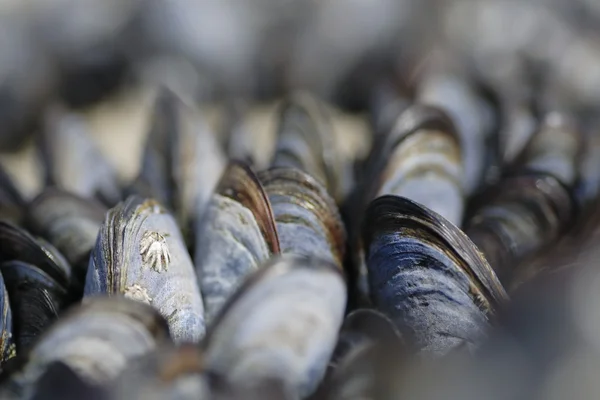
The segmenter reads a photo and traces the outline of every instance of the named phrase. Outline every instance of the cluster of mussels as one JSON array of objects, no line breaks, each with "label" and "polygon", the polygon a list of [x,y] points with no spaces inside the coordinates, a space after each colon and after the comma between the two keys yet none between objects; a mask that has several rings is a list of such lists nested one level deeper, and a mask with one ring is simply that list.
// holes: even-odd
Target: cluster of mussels
[{"label": "cluster of mussels", "polygon": [[[7,172],[2,172],[0,238],[2,394],[8,398],[198,399],[211,398],[325,399],[394,398],[416,387],[406,367],[421,371],[418,378],[445,376],[422,364],[464,356],[474,363],[500,323],[499,312],[508,302],[507,290],[535,280],[549,264],[542,261],[523,263],[555,243],[576,219],[576,213],[595,193],[580,178],[580,156],[585,139],[565,112],[554,111],[543,117],[535,133],[511,161],[490,162],[487,141],[476,135],[462,136],[442,103],[448,97],[418,98],[412,104],[395,99],[374,108],[373,122],[396,107],[390,128],[376,135],[368,158],[351,163],[341,152],[332,107],[306,92],[294,92],[280,105],[273,153],[268,166],[260,171],[251,153],[264,149],[264,143],[231,144],[242,136],[231,134],[228,146],[209,130],[199,113],[172,90],[162,88],[156,97],[138,176],[124,186],[95,145],[80,116],[59,107],[52,108],[36,145],[47,172],[46,188],[31,201],[25,200]],[[501,165],[503,173],[488,173]],[[467,117],[480,117],[474,110]]]},{"label": "cluster of mussels", "polygon": [[[521,2],[484,0],[393,0],[302,2],[275,7],[268,1],[53,1],[32,1],[28,7],[0,3],[0,30],[18,38],[0,51],[0,399],[142,399],[391,400],[399,399],[462,400],[599,398],[600,382],[600,274],[596,244],[600,235],[600,137],[598,125],[600,46],[592,27],[600,25],[600,8],[591,0]],[[132,85],[159,87],[152,107],[136,176],[126,181],[100,150],[79,107],[102,101],[157,52],[171,55],[162,72],[138,72]],[[43,172],[41,192],[28,196],[2,158],[29,144]],[[250,105],[282,96],[271,141],[250,131]],[[340,109],[364,111],[368,127],[363,147],[349,145],[350,135],[339,128]],[[202,111],[211,91],[221,92],[225,117],[222,135],[215,133]],[[436,9],[433,19],[410,17]],[[218,88],[203,88],[201,75]],[[161,59],[148,64],[160,70]]]}]

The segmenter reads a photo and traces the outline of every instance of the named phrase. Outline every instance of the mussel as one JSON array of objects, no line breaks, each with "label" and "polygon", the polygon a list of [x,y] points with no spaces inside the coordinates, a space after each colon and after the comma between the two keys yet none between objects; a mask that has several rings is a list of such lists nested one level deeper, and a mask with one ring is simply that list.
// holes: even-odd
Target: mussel
[{"label": "mussel", "polygon": [[341,198],[341,190],[339,186],[341,178],[341,160],[337,150],[330,112],[322,102],[307,93],[301,92],[296,92],[281,105],[277,130],[278,136],[272,163],[272,167],[291,167],[299,169],[310,175],[326,187],[328,191],[336,200]]},{"label": "mussel", "polygon": [[397,339],[392,340],[380,331],[376,336],[372,336],[367,340],[361,340],[359,345],[353,348],[341,358],[335,367],[319,389],[317,398],[322,398],[330,400],[346,400],[364,398],[384,399],[388,396],[396,399],[396,393],[390,389],[392,388],[391,382],[396,382],[401,376],[399,367],[409,363],[414,357]]},{"label": "mussel", "polygon": [[377,342],[384,342],[389,345],[397,344],[401,343],[401,337],[400,333],[392,321],[384,314],[374,309],[361,308],[353,311],[347,315],[341,328],[336,348],[330,364],[335,368],[353,353],[358,351],[364,347],[368,347]]},{"label": "mussel", "polygon": [[393,320],[405,339],[418,350],[437,355],[446,353],[458,346],[467,345],[470,349],[482,342],[499,305],[506,299],[506,293],[490,266],[467,236],[440,215],[409,199],[390,195],[377,198],[371,203],[366,212],[363,234],[371,295],[376,306]]},{"label": "mussel", "polygon": [[270,201],[280,240],[281,252],[320,258],[330,261],[341,268],[344,259],[346,240],[346,232],[336,205],[324,186],[311,176],[301,170],[289,167],[285,167],[269,169],[258,174]]},{"label": "mussel", "polygon": [[214,134],[203,120],[199,111],[187,104],[176,93],[164,88],[159,93],[153,112],[150,129],[145,145],[140,174],[129,191],[147,197],[153,197],[174,213],[188,243],[192,243],[193,227],[197,219],[201,216],[226,165],[225,157]]},{"label": "mussel", "polygon": [[36,239],[23,229],[0,220],[0,267],[13,315],[13,336],[17,351],[25,350],[39,334],[45,330],[57,318],[60,311],[76,299],[72,290],[73,286],[71,267],[61,254],[49,244],[40,239]]},{"label": "mussel", "polygon": [[195,265],[206,311],[207,323],[216,315],[230,295],[234,292],[247,275],[257,269],[273,255],[280,252],[277,230],[268,197],[258,179],[246,165],[240,162],[231,162],[225,171],[199,224],[196,239]]},{"label": "mussel", "polygon": [[40,146],[47,172],[47,184],[58,187],[83,197],[96,197],[109,206],[115,205],[121,199],[121,191],[116,172],[111,164],[106,160],[93,140],[83,116],[64,110],[59,105],[48,110]]},{"label": "mussel", "polygon": [[370,164],[364,196],[367,203],[372,199],[387,194],[405,197],[420,203],[439,214],[457,226],[461,225],[464,207],[463,172],[460,143],[453,124],[445,112],[431,106],[413,105],[403,112],[396,121],[394,126],[378,148],[374,148],[370,157],[373,161]]},{"label": "mussel", "polygon": [[[106,398],[106,392],[103,387],[94,384],[90,384],[81,377],[70,367],[65,363],[61,361],[56,361],[48,364],[44,372],[35,383],[34,387],[28,391],[31,393],[29,400],[78,400],[84,398],[91,400],[101,400]],[[56,386],[56,382],[61,382],[60,388]],[[18,398],[17,394],[12,393],[11,395]]]},{"label": "mussel", "polygon": [[166,343],[152,351],[131,362],[128,367],[115,381],[109,391],[109,398],[113,400],[141,399],[204,399],[211,398],[211,389],[208,378],[205,374],[205,362],[202,352],[197,346],[190,344],[175,346]]},{"label": "mussel", "polygon": [[[397,328],[389,318],[377,310],[362,308],[350,312],[346,317],[340,331],[336,348],[332,357],[326,377],[317,392],[317,398],[338,399],[369,397],[378,385],[387,362],[378,358],[384,354],[391,360],[397,357],[402,358],[401,354],[404,349],[403,343]],[[379,361],[378,365],[374,364],[375,360]]]},{"label": "mussel", "polygon": [[595,125],[592,131],[587,133],[584,143],[581,164],[581,171],[580,182],[577,188],[577,194],[578,202],[584,206],[589,206],[600,194],[600,135]]},{"label": "mussel", "polygon": [[516,160],[514,169],[523,169],[529,172],[537,172],[551,175],[568,188],[572,189],[578,182],[580,175],[580,159],[582,152],[583,136],[572,115],[559,111],[554,111],[546,114],[537,131],[531,138],[522,152]]},{"label": "mussel", "polygon": [[[499,148],[501,162],[505,165],[510,165],[523,150],[535,132],[539,122],[534,112],[532,102],[532,91],[531,84],[527,81],[528,77],[518,76],[525,73],[516,73],[517,77],[513,76],[509,77],[504,76],[493,78],[491,85],[495,90],[500,104],[500,109]],[[507,66],[507,68],[518,68],[520,67]]]},{"label": "mussel", "polygon": [[367,162],[362,180],[356,187],[352,197],[353,203],[346,206],[346,214],[351,216],[350,225],[350,263],[354,281],[352,288],[356,293],[353,297],[361,306],[370,303],[369,288],[364,252],[366,247],[362,241],[361,228],[364,224],[364,211],[372,199],[384,195],[396,195],[405,197],[417,202],[438,213],[455,225],[461,226],[464,206],[463,171],[460,144],[453,123],[446,113],[435,107],[417,104],[407,108],[399,115],[390,131],[380,135],[375,143]]},{"label": "mussel", "polygon": [[84,291],[85,296],[103,293],[109,296],[120,295],[153,305],[168,322],[173,339],[178,342],[186,341],[197,342],[203,337],[205,328],[203,303],[194,272],[194,268],[179,229],[174,219],[163,206],[151,199],[144,199],[138,196],[131,196],[126,200],[107,212],[90,259]]},{"label": "mussel", "polygon": [[169,340],[169,330],[165,320],[151,307],[142,303],[122,298],[89,298],[81,305],[69,311],[39,339],[28,354],[26,362],[22,368],[12,376],[5,390],[17,393],[25,397],[33,389],[36,382],[50,364],[56,361],[62,361],[86,381],[93,384],[105,384],[111,382],[126,368],[128,361],[152,351],[159,343]]},{"label": "mussel", "polygon": [[5,262],[15,260],[23,261],[31,264],[36,265],[58,283],[65,287],[69,287],[72,277],[72,272],[71,267],[61,254],[52,246],[39,237],[37,239],[25,230],[5,221],[0,221],[0,262]]},{"label": "mussel", "polygon": [[417,98],[420,103],[439,107],[447,112],[454,122],[461,146],[462,163],[464,167],[463,180],[463,186],[465,193],[469,195],[479,188],[486,174],[487,169],[490,164],[488,146],[490,144],[494,120],[491,106],[479,92],[472,79],[462,71],[466,70],[452,57],[440,50],[436,50],[430,60],[430,65],[419,80],[417,87]]},{"label": "mussel", "polygon": [[0,273],[0,330],[0,369],[5,361],[15,356],[16,352],[15,353],[16,348],[14,343],[12,310],[4,280]]},{"label": "mussel", "polygon": [[579,160],[581,137],[577,129],[559,114],[553,113],[547,116],[537,133],[533,136],[521,155],[517,159],[512,171],[495,186],[489,189],[477,199],[465,224],[465,231],[484,254],[502,282],[507,284],[512,280],[517,264],[553,242],[574,220],[578,206],[575,202],[574,191],[579,175]]},{"label": "mussel", "polygon": [[107,209],[101,204],[91,199],[86,199],[66,191],[56,188],[47,188],[28,205],[28,220],[33,232],[45,238],[63,254],[73,269],[73,278],[82,292],[88,267],[90,254],[94,246]]},{"label": "mussel", "polygon": [[341,326],[346,302],[346,287],[342,274],[334,265],[322,260],[288,255],[283,255],[270,261],[248,278],[224,307],[207,334],[205,343],[207,369],[235,385],[242,385],[267,379],[280,379],[293,394],[303,398],[312,393],[325,374],[327,364],[334,350],[338,330]]},{"label": "mussel", "polygon": [[68,294],[67,289],[59,284],[41,269],[34,265],[19,261],[8,261],[0,265],[0,271],[8,288],[7,292],[10,297],[10,304],[15,313],[14,336],[15,334],[16,349],[20,351],[24,350],[58,318],[60,312],[65,306],[68,300]]},{"label": "mussel", "polygon": [[141,400],[166,399],[190,400],[203,399],[226,400],[293,400],[285,389],[285,385],[280,380],[270,379],[252,382],[246,385],[233,385],[216,376],[207,373],[204,354],[196,345],[186,345],[174,346],[170,344],[164,344],[152,352],[132,361],[127,369],[111,386],[108,391],[108,397],[112,400],[129,400],[137,399]]}]

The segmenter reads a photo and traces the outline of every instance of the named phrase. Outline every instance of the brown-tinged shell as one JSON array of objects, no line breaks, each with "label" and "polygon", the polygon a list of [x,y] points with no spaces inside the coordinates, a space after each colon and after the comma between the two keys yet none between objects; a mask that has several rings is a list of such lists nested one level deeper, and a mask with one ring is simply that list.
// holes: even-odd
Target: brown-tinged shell
[{"label": "brown-tinged shell", "polygon": [[[258,174],[259,179],[264,186],[266,192],[269,197],[278,228],[281,244],[286,243],[286,248],[282,248],[282,252],[287,252],[310,255],[314,255],[314,249],[310,248],[304,243],[292,234],[288,238],[282,231],[284,224],[289,224],[308,228],[325,235],[324,239],[330,250],[330,259],[341,267],[345,255],[346,235],[336,204],[326,191],[325,187],[305,172],[294,168],[273,168]],[[288,214],[289,208],[285,207],[294,207],[299,214],[306,217],[295,216]],[[314,227],[312,223],[318,223],[320,227]]]},{"label": "brown-tinged shell", "polygon": [[220,180],[215,191],[220,194],[236,201],[253,212],[262,233],[272,254],[279,254],[280,248],[276,224],[268,197],[261,183],[254,173],[244,164],[236,161],[235,161],[229,163]]}]

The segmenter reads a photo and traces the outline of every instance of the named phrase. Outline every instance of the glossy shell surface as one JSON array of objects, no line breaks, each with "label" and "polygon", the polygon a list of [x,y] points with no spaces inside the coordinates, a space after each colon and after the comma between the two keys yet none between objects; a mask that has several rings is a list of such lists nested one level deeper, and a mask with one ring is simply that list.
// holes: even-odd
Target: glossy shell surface
[{"label": "glossy shell surface", "polygon": [[209,129],[200,112],[185,102],[174,92],[163,88],[159,94],[153,109],[150,131],[146,141],[137,188],[134,192],[146,196],[155,198],[174,212],[187,240],[196,220],[201,217],[220,176],[226,165],[226,158],[216,139],[215,134]]},{"label": "glossy shell surface", "polygon": [[557,238],[574,217],[576,210],[568,190],[557,180],[549,175],[528,174],[508,178],[502,182],[490,193],[487,201],[482,201],[482,205],[475,210],[465,223],[465,231],[484,254],[500,279],[505,283],[510,282],[519,263]]},{"label": "glossy shell surface", "polygon": [[13,330],[13,322],[11,306],[3,277],[0,275],[0,320],[0,363],[4,362],[16,354],[15,350]]},{"label": "glossy shell surface", "polygon": [[428,353],[442,354],[461,344],[477,345],[484,337],[496,307],[504,301],[506,294],[492,270],[474,244],[458,229],[439,215],[408,199],[392,196],[384,196],[373,201],[367,211],[363,233],[371,294],[377,307],[392,318],[403,335],[419,349]]},{"label": "glossy shell surface", "polygon": [[205,362],[202,352],[198,347],[190,344],[179,346],[168,345],[164,344],[153,351],[131,362],[110,388],[110,398],[114,400],[139,399],[170,399],[186,400],[210,398],[211,392],[208,378],[204,373]]},{"label": "glossy shell surface", "polygon": [[303,397],[313,392],[325,373],[328,362],[334,350],[337,334],[342,322],[346,299],[346,289],[343,277],[334,266],[322,261],[291,256],[282,256],[271,261],[252,275],[240,288],[223,309],[206,337],[206,359],[208,369],[223,375],[232,382],[247,383],[265,378],[282,378],[296,394]]},{"label": "glossy shell surface", "polygon": [[274,157],[272,163],[272,167],[293,167],[304,171],[325,185],[334,198],[339,197],[340,171],[340,164],[329,111],[324,104],[316,98],[304,92],[296,92],[281,105],[279,118],[278,135]]},{"label": "glossy shell surface", "polygon": [[391,131],[378,150],[371,156],[376,158],[371,176],[373,187],[366,195],[374,198],[387,194],[405,197],[422,204],[440,214],[459,227],[462,221],[464,207],[463,168],[460,144],[453,124],[443,111],[429,106],[416,105],[409,108],[401,114]]},{"label": "glossy shell surface", "polygon": [[197,283],[192,262],[178,227],[174,219],[163,207],[153,200],[132,196],[109,211],[100,232],[90,260],[85,289],[85,296],[103,293],[110,296],[121,295],[150,304],[158,310],[168,323],[174,340],[198,342],[203,336],[205,329],[203,303]]},{"label": "glossy shell surface", "polygon": [[269,201],[260,183],[251,171],[241,163],[232,163],[226,170],[218,186],[217,191],[212,197],[196,232],[196,244],[195,265],[206,310],[206,316],[208,323],[216,315],[228,298],[251,272],[259,268],[271,255],[279,252],[279,241]]},{"label": "glossy shell surface", "polygon": [[37,337],[52,325],[64,307],[68,304],[69,296],[67,289],[59,284],[50,276],[36,266],[20,261],[11,261],[0,264],[0,268],[10,300],[11,308],[15,314],[13,320],[13,330],[15,337],[15,342],[18,351],[24,351],[35,341]]},{"label": "glossy shell surface", "polygon": [[278,231],[282,253],[319,257],[329,261],[341,267],[345,251],[346,232],[334,200],[328,194],[324,186],[309,175],[300,170],[293,168],[275,168],[262,172],[258,175],[270,200]]},{"label": "glossy shell surface", "polygon": [[121,298],[95,298],[87,300],[81,305],[65,314],[61,320],[47,331],[32,349],[29,356],[30,360],[23,371],[14,377],[15,383],[26,391],[53,361],[61,361],[65,363],[88,382],[96,384],[108,383],[119,375],[126,367],[128,362],[153,350],[158,344],[169,339],[169,330],[163,318],[150,306]]},{"label": "glossy shell surface", "polygon": [[[463,182],[465,193],[469,194],[474,192],[481,184],[487,168],[487,147],[489,143],[493,120],[490,106],[477,92],[474,86],[466,76],[456,72],[451,68],[447,68],[447,64],[452,63],[452,58],[442,56],[442,58],[431,63],[434,67],[420,80],[417,97],[421,103],[436,106],[446,111],[455,123],[457,134],[460,137],[464,169]],[[458,65],[454,67],[458,69]]]},{"label": "glossy shell surface", "polygon": [[84,282],[89,262],[89,255],[95,244],[100,227],[104,219],[104,215],[107,210],[104,206],[90,199],[85,199],[65,191],[56,188],[46,190],[29,204],[28,210],[30,223],[33,231],[44,237],[59,250],[76,270],[74,271],[80,281]]}]

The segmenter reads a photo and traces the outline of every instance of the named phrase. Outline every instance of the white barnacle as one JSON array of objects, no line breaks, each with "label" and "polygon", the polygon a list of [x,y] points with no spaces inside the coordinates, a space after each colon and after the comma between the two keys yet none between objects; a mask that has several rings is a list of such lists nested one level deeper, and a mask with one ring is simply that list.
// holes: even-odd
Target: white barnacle
[{"label": "white barnacle", "polygon": [[124,292],[125,297],[136,301],[143,302],[149,304],[151,303],[152,299],[149,295],[147,289],[135,283],[134,285],[127,287]]},{"label": "white barnacle", "polygon": [[147,266],[160,273],[167,270],[171,260],[171,256],[169,250],[168,245],[163,235],[157,232],[151,231],[146,231],[143,235],[140,242],[140,252],[144,266]]}]

